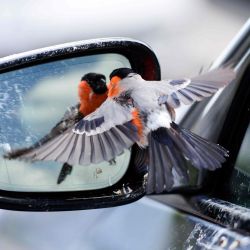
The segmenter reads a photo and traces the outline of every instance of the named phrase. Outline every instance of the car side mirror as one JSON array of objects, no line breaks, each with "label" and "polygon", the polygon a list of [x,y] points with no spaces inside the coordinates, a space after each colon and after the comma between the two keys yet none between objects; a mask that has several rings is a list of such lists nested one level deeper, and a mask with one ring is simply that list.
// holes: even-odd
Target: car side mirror
[{"label": "car side mirror", "polygon": [[154,52],[146,45],[141,42],[125,38],[109,38],[83,41],[65,44],[10,56],[0,59],[0,104],[1,114],[0,137],[0,208],[15,210],[48,211],[88,209],[115,206],[132,202],[142,197],[145,193],[145,178],[146,174],[145,167],[140,171],[134,171],[133,164],[141,158],[135,146],[116,158],[113,164],[108,162],[86,166],[75,166],[69,170],[65,169],[64,176],[65,180],[58,184],[58,177],[63,165],[55,162],[28,162],[4,159],[2,155],[12,149],[32,145],[46,134],[58,121],[69,107],[78,103],[77,90],[77,85],[83,75],[89,72],[95,72],[103,74],[108,78],[109,74],[116,68],[125,67],[131,68],[145,79],[150,80],[160,80],[160,67]]}]

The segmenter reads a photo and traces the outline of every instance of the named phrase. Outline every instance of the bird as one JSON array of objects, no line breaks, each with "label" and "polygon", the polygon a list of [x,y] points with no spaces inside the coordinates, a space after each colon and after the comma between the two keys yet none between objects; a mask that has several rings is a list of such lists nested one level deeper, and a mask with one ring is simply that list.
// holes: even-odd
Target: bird
[{"label": "bird", "polygon": [[66,162],[72,165],[76,164],[85,165],[111,160],[135,144],[144,152],[148,152],[144,158],[147,163],[147,178],[145,190],[146,194],[159,193],[172,190],[174,183],[174,173],[187,181],[188,173],[187,164],[191,163],[196,169],[203,169],[214,170],[222,166],[228,156],[228,151],[220,145],[209,141],[176,124],[175,119],[175,109],[185,105],[189,105],[213,94],[234,80],[236,75],[231,65],[225,65],[201,75],[191,78],[169,79],[157,81],[146,81],[140,75],[130,68],[119,68],[112,71],[110,75],[110,81],[108,85],[108,97],[95,111],[82,118],[55,139],[48,142],[37,148],[19,156],[18,159],[37,161],[53,161]]},{"label": "bird", "polygon": [[[21,156],[26,153],[36,149],[54,139],[65,131],[79,121],[85,116],[93,112],[106,100],[108,91],[106,83],[106,78],[103,74],[95,73],[86,73],[81,79],[78,85],[78,91],[79,103],[73,106],[67,108],[67,109],[63,116],[60,120],[50,131],[50,132],[33,145],[29,147],[16,150],[9,152],[7,158],[15,159]],[[57,180],[57,184],[62,183],[65,179],[67,175],[71,174],[72,170],[72,165],[65,162],[62,167]]]}]

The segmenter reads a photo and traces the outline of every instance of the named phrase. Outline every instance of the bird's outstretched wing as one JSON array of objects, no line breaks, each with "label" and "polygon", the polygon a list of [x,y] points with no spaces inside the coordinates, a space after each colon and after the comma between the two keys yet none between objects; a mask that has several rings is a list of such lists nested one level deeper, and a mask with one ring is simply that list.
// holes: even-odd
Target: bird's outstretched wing
[{"label": "bird's outstretched wing", "polygon": [[[47,141],[38,147],[33,148],[22,154],[14,158],[33,161],[55,161],[65,163],[72,165],[78,164],[83,165],[88,165],[92,163],[98,163],[104,161],[109,161],[113,159],[118,155],[122,154],[125,149],[131,147],[138,138],[137,128],[132,124],[133,116],[130,107],[123,107],[113,100],[107,100],[94,112],[83,118],[75,124],[68,128],[53,139]],[[7,158],[12,159],[15,157],[11,157],[14,153],[14,151],[5,156]]]},{"label": "bird's outstretched wing", "polygon": [[74,106],[69,107],[65,113],[62,118],[50,131],[50,132],[43,137],[38,141],[29,147],[22,148],[14,150],[5,154],[4,157],[10,159],[23,158],[21,157],[41,147],[45,144],[52,140],[53,140],[75,124],[83,118],[83,115],[79,112],[79,108],[80,104],[79,103]]},{"label": "bird's outstretched wing", "polygon": [[172,108],[177,108],[182,104],[189,105],[196,101],[200,101],[205,97],[209,97],[220,89],[234,80],[236,74],[230,66],[225,67],[221,67],[204,74],[198,76],[190,79],[185,79],[171,80],[161,81],[159,88],[161,94],[158,100],[159,104],[166,104]]}]

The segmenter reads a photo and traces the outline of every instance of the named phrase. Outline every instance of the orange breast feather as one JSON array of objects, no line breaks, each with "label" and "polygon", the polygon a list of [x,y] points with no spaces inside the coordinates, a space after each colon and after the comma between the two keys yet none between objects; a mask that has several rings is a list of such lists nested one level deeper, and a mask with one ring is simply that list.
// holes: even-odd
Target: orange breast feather
[{"label": "orange breast feather", "polygon": [[103,94],[95,94],[92,90],[90,86],[88,85],[86,81],[81,81],[78,88],[78,93],[80,101],[80,106],[79,111],[85,116],[93,112],[106,100],[107,96],[107,92]]},{"label": "orange breast feather", "polygon": [[139,111],[136,109],[135,108],[132,112],[133,119],[132,120],[133,126],[134,124],[137,128],[139,137],[142,137],[143,135],[143,125],[142,121],[140,117]]},{"label": "orange breast feather", "polygon": [[119,83],[121,79],[120,77],[116,76],[112,77],[112,78],[108,86],[108,97],[111,98],[115,97],[115,96],[119,95],[119,94],[121,91],[119,84]]}]

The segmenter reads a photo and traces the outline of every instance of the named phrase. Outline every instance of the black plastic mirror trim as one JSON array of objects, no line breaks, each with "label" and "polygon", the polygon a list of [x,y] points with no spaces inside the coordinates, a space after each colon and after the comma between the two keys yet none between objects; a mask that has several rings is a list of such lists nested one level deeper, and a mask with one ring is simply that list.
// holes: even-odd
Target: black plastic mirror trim
[{"label": "black plastic mirror trim", "polygon": [[[122,179],[116,184],[109,187],[97,190],[87,191],[63,192],[17,192],[0,190],[0,208],[12,210],[27,211],[61,211],[100,208],[122,205],[133,202],[145,195],[144,180],[143,175],[139,176],[133,172],[133,157],[131,157],[130,164],[126,173]],[[98,39],[74,42],[45,48],[31,51],[7,57],[0,59],[0,74],[10,71],[26,67],[67,58],[72,58],[82,56],[111,53],[117,53],[127,57],[134,71],[142,75],[144,79],[151,80],[160,80],[160,66],[156,56],[149,46],[139,41],[128,38],[106,38],[102,39]]]},{"label": "black plastic mirror trim", "polygon": [[126,56],[131,64],[132,68],[146,79],[159,80],[160,78],[160,66],[156,56],[150,47],[143,42],[131,39],[129,38],[116,37],[112,38],[104,38],[73,42],[30,51],[1,58],[0,61],[0,73],[2,73],[21,68],[58,60],[63,59],[89,55],[109,53],[117,53]]},{"label": "black plastic mirror trim", "polygon": [[40,193],[34,194],[30,196],[28,193],[22,193],[14,196],[10,194],[5,196],[0,196],[0,203],[1,209],[20,211],[64,211],[81,210],[101,208],[111,207],[123,205],[133,202],[141,198],[144,194],[144,189],[142,185],[139,185],[135,191],[130,194],[116,195],[118,194],[108,195],[103,192],[101,196],[96,196],[95,191],[93,191],[91,196],[85,195],[85,192],[76,192],[75,195],[71,191],[70,193],[64,192]]}]

